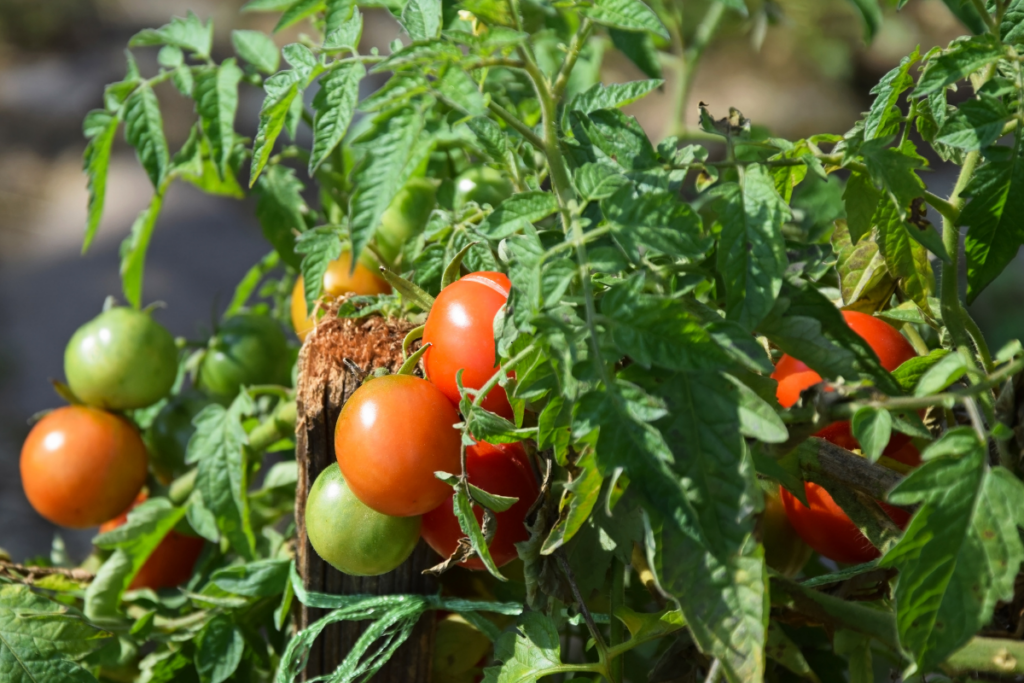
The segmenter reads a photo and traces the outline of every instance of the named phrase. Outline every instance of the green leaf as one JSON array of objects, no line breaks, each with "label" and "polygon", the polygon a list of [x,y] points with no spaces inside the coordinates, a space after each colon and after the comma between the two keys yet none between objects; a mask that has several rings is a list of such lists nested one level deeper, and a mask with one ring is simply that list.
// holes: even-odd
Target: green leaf
[{"label": "green leaf", "polygon": [[585,148],[589,157],[587,161],[601,162],[627,170],[642,169],[651,169],[658,166],[657,155],[646,133],[635,119],[616,109],[606,109],[584,114],[570,110],[569,119],[575,137]]},{"label": "green leaf", "polygon": [[600,496],[604,479],[597,467],[593,450],[589,450],[575,463],[578,472],[566,486],[560,506],[560,514],[558,520],[546,538],[540,551],[541,555],[549,555],[572,539],[588,520]]},{"label": "green leaf", "polygon": [[[798,647],[777,622],[771,622],[768,627],[767,644],[767,652],[770,657],[801,678],[820,683],[820,679],[810,666],[799,646]],[[873,683],[873,678],[868,681],[852,681],[849,683]]]},{"label": "green leaf", "polygon": [[771,177],[764,167],[755,164],[747,167],[742,185],[731,185],[723,192],[720,219],[722,226],[718,249],[717,263],[725,285],[726,317],[751,331],[771,311],[782,284],[782,277],[788,264],[781,229],[790,212],[776,191]]},{"label": "green leaf", "polygon": [[170,23],[158,29],[146,29],[133,36],[129,42],[129,47],[161,45],[169,45],[193,52],[198,57],[205,59],[210,56],[213,38],[213,23],[211,19],[204,24],[190,9],[184,19],[177,17],[172,18]]},{"label": "green leaf", "polygon": [[266,81],[265,86],[267,93],[262,106],[259,118],[259,125],[253,145],[253,153],[249,185],[253,187],[272,153],[274,144],[284,127],[294,100],[299,92],[298,76],[293,72],[282,72]]},{"label": "green leaf", "polygon": [[845,186],[843,197],[847,216],[846,222],[852,243],[856,244],[871,231],[873,217],[883,195],[872,183],[866,175],[853,172]]},{"label": "green leaf", "polygon": [[680,201],[669,193],[661,190],[642,190],[626,184],[609,197],[601,201],[601,208],[607,221],[611,224],[613,234],[631,258],[638,259],[641,247],[647,247],[671,256],[693,258],[701,257],[711,247],[711,240],[702,234],[701,217],[687,204]]},{"label": "green leaf", "polygon": [[626,30],[639,31],[646,31],[668,40],[670,35],[655,12],[639,0],[596,0],[592,6],[583,10],[584,14],[597,23],[608,27]]},{"label": "green leaf", "polygon": [[659,79],[627,82],[607,86],[598,83],[587,90],[574,96],[568,105],[568,109],[588,113],[598,110],[619,108],[639,100],[654,90],[661,87],[665,81]]},{"label": "green leaf", "polygon": [[206,67],[198,71],[195,82],[195,99],[204,135],[209,142],[211,153],[221,176],[232,173],[230,163],[235,139],[234,122],[238,104],[238,86],[243,74],[232,57],[223,61],[220,66]]},{"label": "green leaf", "polygon": [[966,38],[955,41],[938,57],[930,60],[916,87],[915,95],[922,96],[946,87],[995,62],[1003,57],[1003,49],[991,36],[985,35]]},{"label": "green leaf", "polygon": [[901,364],[892,374],[902,387],[908,391],[914,388],[925,373],[934,365],[947,355],[949,351],[945,349],[935,349],[925,356],[916,356]]},{"label": "green leaf", "polygon": [[322,293],[324,276],[330,263],[339,259],[345,248],[341,238],[341,229],[337,226],[321,226],[301,234],[295,244],[295,251],[304,255],[301,262],[301,266],[307,310],[311,312]]},{"label": "green leaf", "polygon": [[972,199],[962,211],[957,222],[959,226],[969,226],[965,241],[968,287],[967,300],[970,304],[1011,262],[1024,240],[1024,161],[1020,155],[1014,154],[1007,159],[992,159],[978,168],[963,193]]},{"label": "green leaf", "polygon": [[83,158],[83,169],[87,175],[89,196],[87,224],[83,240],[82,253],[86,253],[94,238],[102,218],[109,165],[114,138],[120,122],[119,118],[113,116],[102,110],[93,110],[87,116],[83,126],[85,134],[89,139]]},{"label": "green leaf", "polygon": [[896,287],[896,281],[890,274],[880,253],[877,243],[871,240],[860,240],[855,246],[851,241],[851,237],[846,221],[836,220],[831,242],[838,258],[836,265],[840,280],[843,303],[846,308],[871,313],[888,303]]},{"label": "green leaf", "polygon": [[662,587],[677,599],[692,635],[705,653],[719,658],[730,681],[762,680],[765,665],[764,654],[768,616],[767,574],[763,560],[763,549],[753,538],[755,516],[760,495],[753,466],[741,434],[736,385],[715,373],[677,373],[660,384],[657,390],[667,403],[668,415],[656,424],[673,451],[676,472],[687,484],[689,498],[703,542],[686,533],[668,518],[663,520],[654,563]]},{"label": "green leaf", "polygon": [[401,14],[401,24],[413,41],[421,41],[435,38],[439,36],[442,25],[442,3],[438,0],[408,0]]},{"label": "green leaf", "polygon": [[473,503],[464,490],[460,488],[455,491],[453,499],[453,511],[463,532],[469,539],[475,554],[480,558],[488,572],[500,580],[507,580],[499,571],[490,554],[487,542],[479,523],[473,511]]},{"label": "green leaf", "polygon": [[334,50],[347,49],[354,52],[359,44],[363,28],[363,18],[356,7],[350,17],[346,19],[326,35],[323,47],[326,50]]},{"label": "green leaf", "polygon": [[947,388],[966,374],[968,367],[962,356],[958,353],[948,353],[939,357],[920,377],[914,388],[914,396],[925,396],[941,392]]},{"label": "green leaf", "polygon": [[[1001,37],[1004,43],[1016,45],[1024,42],[1024,7],[1019,0],[1011,0],[1006,8],[999,27]],[[973,31],[976,33],[983,33],[984,27],[979,31]]]},{"label": "green leaf", "polygon": [[[900,96],[905,90],[913,85],[914,80],[909,72],[911,67],[920,59],[919,48],[915,48],[914,52],[902,59],[899,65],[887,73],[871,91],[876,97],[864,121],[864,140],[872,140],[884,132],[891,120],[901,118],[901,113],[897,106]],[[863,0],[864,4],[872,4],[880,19],[880,13],[875,0]]]},{"label": "green leaf", "polygon": [[146,83],[142,83],[126,101],[124,111],[126,139],[135,150],[139,161],[146,171],[154,187],[160,187],[167,171],[169,155],[163,129],[163,124],[158,101],[151,87]]},{"label": "green leaf", "polygon": [[293,169],[279,165],[273,165],[259,178],[253,190],[257,196],[256,216],[260,223],[265,238],[269,241],[285,263],[299,270],[302,259],[296,253],[296,232],[303,233],[307,230],[304,218],[307,208],[301,193],[304,188],[301,182],[296,177]]},{"label": "green leaf", "polygon": [[320,81],[320,88],[313,100],[315,115],[313,129],[313,145],[309,163],[309,173],[312,177],[318,168],[334,150],[344,137],[352,118],[359,95],[359,84],[366,71],[361,63],[341,64],[327,73]]},{"label": "green leaf", "polygon": [[921,504],[899,542],[878,563],[899,570],[894,594],[900,643],[923,671],[931,671],[990,621],[996,602],[1012,599],[1015,581],[1024,553],[1018,528],[1024,521],[1024,485],[1006,469],[986,466],[986,449],[971,428],[953,428],[923,453],[925,463],[907,476],[887,497],[897,505]]},{"label": "green leaf", "polygon": [[132,225],[130,233],[120,245],[120,272],[122,283],[122,290],[128,303],[136,309],[141,308],[145,258],[155,225],[162,206],[163,194],[158,192],[153,197],[148,207],[139,214]]},{"label": "green leaf", "polygon": [[991,145],[1002,136],[1003,129],[1010,115],[999,99],[981,94],[980,99],[971,99],[961,104],[939,129],[935,141],[953,147],[967,151],[979,151]]},{"label": "green leaf", "polygon": [[249,30],[233,30],[232,35],[232,43],[236,53],[242,58],[264,74],[270,75],[277,71],[279,64],[279,51],[273,40],[261,31]]},{"label": "green leaf", "polygon": [[188,444],[186,462],[198,465],[195,487],[202,493],[204,505],[216,516],[217,526],[238,553],[247,560],[253,559],[255,540],[249,518],[247,450],[248,437],[242,425],[242,417],[254,411],[252,401],[244,389],[227,409],[217,403],[205,407],[193,420],[196,430]]},{"label": "green leaf", "polygon": [[878,186],[892,194],[903,213],[912,200],[923,195],[926,186],[914,171],[924,165],[924,160],[916,154],[911,143],[905,143],[906,149],[890,147],[888,139],[876,139],[864,143],[860,150],[872,181]]},{"label": "green leaf", "polygon": [[470,495],[476,503],[494,512],[504,512],[513,506],[519,499],[515,497],[511,497],[488,493],[482,489],[471,484],[469,484]]},{"label": "green leaf", "polygon": [[509,236],[523,228],[527,224],[537,222],[558,211],[558,202],[551,192],[535,191],[521,193],[515,194],[501,202],[497,207],[478,228],[479,232],[491,239],[498,240]]},{"label": "green leaf", "polygon": [[402,186],[407,175],[406,165],[413,153],[425,123],[425,117],[417,110],[411,107],[404,107],[396,111],[387,112],[376,119],[372,129],[358,140],[358,147],[364,154],[361,161],[352,172],[353,191],[349,202],[349,233],[351,238],[353,264],[373,236],[383,214]]},{"label": "green leaf", "polygon": [[484,116],[477,116],[467,120],[466,125],[474,134],[486,153],[494,160],[501,162],[505,160],[507,147],[505,135],[498,124]]},{"label": "green leaf", "polygon": [[288,579],[290,564],[290,560],[269,559],[252,562],[247,564],[223,567],[214,571],[210,578],[211,583],[228,592],[249,597],[268,597],[280,594],[284,591]]},{"label": "green leaf", "polygon": [[296,1],[289,5],[275,26],[272,32],[276,33],[295,24],[304,19],[311,16],[317,12],[323,10],[325,6],[324,0],[294,0]]},{"label": "green leaf", "polygon": [[242,12],[282,12],[295,2],[295,0],[250,0],[239,10]]},{"label": "green leaf", "polygon": [[590,201],[604,199],[612,196],[623,187],[628,187],[631,183],[627,176],[623,175],[613,167],[598,163],[586,163],[576,171],[574,180],[577,188],[582,196]]},{"label": "green leaf", "polygon": [[485,668],[483,683],[534,683],[544,676],[558,671],[557,667],[561,664],[559,631],[551,618],[540,612],[524,612],[517,620],[514,630],[504,632],[495,646],[494,656],[502,665]]},{"label": "green leaf", "polygon": [[109,634],[95,628],[79,617],[73,616],[66,607],[36,594],[27,586],[7,584],[0,586],[0,667],[5,683],[39,683],[43,681],[59,681],[63,683],[96,683],[96,679],[81,666],[73,661],[103,645]]},{"label": "green leaf", "polygon": [[898,280],[903,292],[926,312],[930,312],[930,304],[928,300],[934,289],[934,278],[927,250],[910,233],[918,229],[901,218],[899,208],[892,201],[885,200],[880,203],[875,216],[875,238],[889,273]]},{"label": "green leaf", "polygon": [[883,18],[882,11],[877,0],[848,0],[857,10],[861,17],[864,24],[864,33],[865,41],[869,43],[871,42],[881,26]]},{"label": "green leaf", "polygon": [[856,412],[851,421],[852,430],[864,453],[870,461],[876,462],[889,442],[892,429],[892,417],[887,410],[865,406]]},{"label": "green leaf", "polygon": [[229,615],[219,614],[211,619],[199,634],[195,657],[195,665],[202,683],[222,683],[233,675],[242,659],[245,643],[241,632],[233,623]]},{"label": "green leaf", "polygon": [[610,28],[608,32],[614,47],[620,51],[646,75],[653,79],[662,79],[662,70],[659,55],[651,37],[647,32],[627,31],[619,29]]}]

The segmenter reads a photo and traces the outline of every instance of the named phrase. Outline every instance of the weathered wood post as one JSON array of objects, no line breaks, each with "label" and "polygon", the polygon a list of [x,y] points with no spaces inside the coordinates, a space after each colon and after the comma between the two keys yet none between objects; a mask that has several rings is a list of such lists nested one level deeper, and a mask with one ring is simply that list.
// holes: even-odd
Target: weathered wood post
[{"label": "weathered wood post", "polygon": [[[409,560],[395,570],[377,577],[356,577],[343,574],[322,560],[311,547],[305,533],[304,512],[308,492],[317,475],[335,459],[334,427],[342,407],[363,379],[345,361],[369,372],[382,366],[396,372],[402,363],[402,341],[412,325],[405,322],[373,316],[361,319],[337,319],[332,308],[306,340],[300,355],[297,397],[296,452],[298,463],[298,481],[296,503],[296,521],[298,533],[297,567],[307,589],[330,594],[366,594],[381,595],[411,593],[428,594],[436,591],[435,579],[421,574],[421,570],[436,563],[436,559],[422,539]],[[419,622],[411,637],[373,679],[379,683],[413,683],[430,681],[434,632],[434,620],[428,612]],[[339,622],[326,628],[311,650],[304,680],[334,671],[350,650],[367,624],[359,622]],[[324,610],[301,606],[298,615],[299,627],[304,628],[324,615]]]}]

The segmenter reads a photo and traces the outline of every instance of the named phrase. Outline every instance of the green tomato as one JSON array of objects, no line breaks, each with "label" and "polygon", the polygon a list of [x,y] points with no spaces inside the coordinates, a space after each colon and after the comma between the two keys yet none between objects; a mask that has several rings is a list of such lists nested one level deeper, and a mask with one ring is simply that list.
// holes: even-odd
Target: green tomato
[{"label": "green tomato", "polygon": [[399,256],[405,243],[409,241],[424,230],[434,207],[437,189],[435,183],[424,178],[413,178],[400,190],[383,215],[375,238],[377,247],[381,255],[393,265]]},{"label": "green tomato", "polygon": [[279,324],[268,316],[253,314],[240,314],[227,319],[212,339],[200,365],[196,382],[199,389],[218,400],[226,402],[232,400],[238,393],[241,387],[265,384],[289,384],[291,357],[284,332]]},{"label": "green tomato", "polygon": [[350,491],[336,462],[330,464],[317,478],[309,491],[305,511],[306,530],[311,544],[321,558],[343,573],[359,576],[374,576],[393,570],[405,561],[413,551],[420,537],[421,518],[417,516],[407,517],[392,517],[375,511],[363,503]]},{"label": "green tomato", "polygon": [[470,201],[475,202],[480,205],[488,204],[496,208],[502,201],[513,194],[513,187],[511,182],[498,171],[486,166],[472,168],[461,174],[455,181],[455,193],[454,206],[456,210],[460,208]]},{"label": "green tomato", "polygon": [[116,307],[105,311],[79,328],[72,337],[65,350],[64,367],[69,386],[76,396],[88,405],[113,410],[124,410],[146,407],[163,398],[173,386],[177,373],[177,349],[170,333],[146,312],[124,307]]},{"label": "green tomato", "polygon": [[185,461],[187,445],[195,429],[191,421],[203,408],[211,403],[210,399],[197,391],[187,391],[170,399],[155,417],[143,436],[149,455],[149,463],[155,475],[165,484],[186,471]]}]

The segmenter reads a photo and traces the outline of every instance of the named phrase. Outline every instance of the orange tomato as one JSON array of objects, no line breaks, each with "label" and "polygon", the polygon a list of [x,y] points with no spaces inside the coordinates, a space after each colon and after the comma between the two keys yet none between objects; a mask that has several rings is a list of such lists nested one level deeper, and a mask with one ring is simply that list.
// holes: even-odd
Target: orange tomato
[{"label": "orange tomato", "polygon": [[[359,295],[372,295],[392,292],[390,285],[362,262],[357,263],[354,273],[350,273],[351,255],[345,251],[338,260],[330,262],[323,278],[323,297],[335,298],[347,293],[353,293]],[[314,326],[314,321],[307,311],[302,275],[296,280],[291,297],[291,316],[294,329],[300,340],[304,340]]]}]

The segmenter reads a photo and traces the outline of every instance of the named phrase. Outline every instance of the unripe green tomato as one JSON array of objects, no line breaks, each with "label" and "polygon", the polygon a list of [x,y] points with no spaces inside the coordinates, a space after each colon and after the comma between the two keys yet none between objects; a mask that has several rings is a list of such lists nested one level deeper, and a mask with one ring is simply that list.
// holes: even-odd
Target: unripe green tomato
[{"label": "unripe green tomato", "polygon": [[789,521],[779,495],[765,491],[765,508],[761,520],[761,532],[765,553],[766,564],[784,575],[791,578],[799,573],[810,557],[812,550],[801,538]]},{"label": "unripe green tomato", "polygon": [[380,226],[376,234],[376,243],[379,253],[393,265],[401,253],[404,244],[423,231],[434,207],[437,188],[433,182],[424,178],[413,178],[401,189],[382,216]]},{"label": "unripe green tomato", "polygon": [[321,558],[343,573],[359,576],[372,576],[389,572],[403,563],[413,551],[420,537],[421,517],[392,517],[375,511],[364,504],[350,491],[336,462],[322,471],[309,491],[305,511],[305,524],[310,543]]},{"label": "unripe green tomato", "polygon": [[460,175],[455,182],[455,195],[454,206],[456,210],[460,208],[470,201],[475,202],[480,205],[488,204],[495,207],[512,195],[514,189],[511,182],[498,171],[486,166],[481,166],[469,169]]},{"label": "unripe green tomato", "polygon": [[248,313],[234,316],[225,321],[212,339],[200,365],[196,382],[199,389],[215,399],[226,402],[231,401],[238,393],[241,387],[265,384],[288,384],[290,380],[290,355],[284,331],[279,324],[268,316]]},{"label": "unripe green tomato", "polygon": [[195,429],[191,421],[203,408],[211,403],[209,398],[197,391],[187,391],[170,399],[157,415],[143,435],[143,439],[147,447],[151,469],[162,483],[167,484],[186,470],[185,461],[187,445]]},{"label": "unripe green tomato", "polygon": [[88,405],[113,410],[124,410],[146,407],[161,399],[170,391],[177,375],[177,351],[173,337],[163,326],[153,320],[149,313],[124,307],[116,307],[105,311],[79,328],[72,337],[65,350],[64,367],[69,386],[76,396]]},{"label": "unripe green tomato", "polygon": [[471,671],[490,650],[492,645],[488,637],[458,614],[449,614],[437,623],[433,656],[433,680],[447,681],[452,677]]}]

